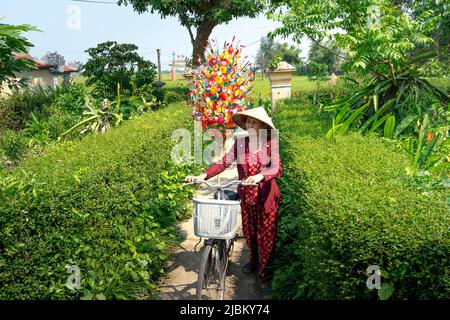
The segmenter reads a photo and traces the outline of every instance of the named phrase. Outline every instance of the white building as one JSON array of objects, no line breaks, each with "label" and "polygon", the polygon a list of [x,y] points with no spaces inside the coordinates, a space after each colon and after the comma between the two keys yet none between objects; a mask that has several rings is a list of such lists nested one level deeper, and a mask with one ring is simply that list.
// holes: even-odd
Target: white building
[{"label": "white building", "polygon": [[[77,72],[78,70],[71,68],[67,67],[63,67],[58,69],[57,65],[49,64],[44,63],[36,60],[29,56],[16,54],[15,59],[30,59],[35,61],[36,65],[36,69],[25,72],[15,73],[15,79],[29,78],[28,88],[32,89],[40,86],[43,88],[49,88],[47,87],[56,88],[59,84],[59,77],[62,76],[66,81],[72,72]],[[8,95],[11,93],[11,89],[5,84],[0,88],[0,96]]]}]

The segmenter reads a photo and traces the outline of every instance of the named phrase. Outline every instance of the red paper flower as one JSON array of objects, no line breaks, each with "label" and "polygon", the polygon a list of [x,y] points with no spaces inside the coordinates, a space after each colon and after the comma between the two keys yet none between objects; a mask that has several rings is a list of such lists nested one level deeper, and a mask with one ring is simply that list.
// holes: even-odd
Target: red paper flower
[{"label": "red paper flower", "polygon": [[226,100],[227,100],[227,95],[225,91],[222,91],[219,96],[221,98],[219,99]]}]

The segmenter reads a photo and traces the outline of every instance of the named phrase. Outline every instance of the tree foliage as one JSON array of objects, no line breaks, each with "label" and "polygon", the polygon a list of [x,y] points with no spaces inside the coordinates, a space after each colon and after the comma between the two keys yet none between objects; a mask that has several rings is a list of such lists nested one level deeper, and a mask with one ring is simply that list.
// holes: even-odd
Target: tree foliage
[{"label": "tree foliage", "polygon": [[214,27],[220,24],[229,22],[234,19],[241,17],[249,17],[253,18],[260,14],[265,7],[265,0],[235,0],[213,1],[183,0],[118,0],[119,5],[126,5],[131,4],[136,12],[141,13],[149,11],[152,13],[158,12],[163,19],[169,16],[177,17],[181,25],[187,28],[193,48],[193,57],[196,61],[199,57],[203,62],[205,49],[207,45],[207,41]]},{"label": "tree foliage", "polygon": [[287,43],[276,43],[273,38],[269,37],[263,37],[260,42],[260,47],[258,50],[256,58],[256,65],[259,69],[263,71],[269,69],[271,62],[275,65],[277,64],[276,61],[285,61],[292,65],[296,67],[296,73],[301,74],[305,69],[305,65],[300,55],[301,53],[300,48],[294,45],[290,45]]},{"label": "tree foliage", "polygon": [[328,49],[329,44],[323,44],[316,42],[312,42],[310,48],[308,55],[308,70],[311,70],[313,64],[323,64],[327,66],[326,70],[329,74],[339,69],[344,59],[338,57],[338,56]]},{"label": "tree foliage", "polygon": [[[366,74],[368,70],[373,75],[382,78],[393,75],[395,71],[405,67],[409,52],[417,46],[433,43],[433,39],[426,35],[436,26],[437,21],[429,20],[433,15],[433,10],[424,10],[413,17],[394,4],[389,0],[363,1],[331,0],[325,1],[308,0],[288,1],[276,1],[277,5],[285,4],[287,8],[281,10],[281,15],[273,10],[268,13],[269,17],[282,22],[282,26],[274,31],[271,36],[279,35],[285,37],[292,35],[298,43],[302,37],[306,36],[314,42],[328,40],[331,45],[330,49],[343,58],[349,58],[344,65],[345,70]],[[344,57],[339,53],[344,51]]]},{"label": "tree foliage", "polygon": [[0,23],[0,85],[5,84],[12,88],[17,88],[18,86],[26,84],[25,79],[22,79],[18,81],[15,80],[16,73],[23,72],[33,69],[35,65],[34,61],[30,59],[16,59],[15,54],[26,54],[29,47],[33,47],[33,44],[28,41],[25,37],[21,35],[23,32],[38,31],[36,28],[29,25],[12,25]]},{"label": "tree foliage", "polygon": [[87,49],[86,51],[91,57],[85,65],[84,74],[87,78],[86,85],[95,85],[95,91],[100,93],[104,96],[112,97],[116,95],[117,91],[117,85],[120,84],[120,93],[133,91],[133,80],[138,88],[139,87],[150,84],[154,81],[156,74],[156,67],[152,62],[145,60],[137,54],[138,47],[133,44],[119,44],[114,41],[108,41],[98,45],[94,48]]},{"label": "tree foliage", "polygon": [[421,1],[416,1],[406,2],[404,10],[414,17],[419,17],[424,12],[428,10],[433,10],[433,15],[429,18],[429,22],[432,26],[426,34],[433,39],[433,43],[429,43],[419,46],[417,46],[413,52],[413,55],[416,55],[431,51],[435,52],[436,56],[428,61],[424,66],[428,75],[433,76],[447,76],[450,72],[449,64],[450,50],[450,10],[448,1],[432,0],[425,0]]},{"label": "tree foliage", "polygon": [[260,46],[258,50],[255,63],[257,67],[261,70],[262,74],[268,68],[269,64],[269,62],[273,57],[275,53],[275,48],[276,44],[273,38],[267,37],[262,37],[260,42]]},{"label": "tree foliage", "polygon": [[298,46],[286,43],[278,43],[276,46],[275,50],[275,54],[280,56],[282,61],[286,61],[288,63],[292,65],[296,68],[296,73],[299,74],[303,73],[305,69],[305,64],[300,55],[301,54],[301,50]]},{"label": "tree foliage", "polygon": [[40,59],[44,62],[50,64],[56,65],[57,67],[61,67],[67,64],[66,63],[64,56],[60,54],[55,51],[56,52],[48,52]]},{"label": "tree foliage", "polygon": [[[448,94],[438,89],[426,79],[427,74],[425,66],[441,49],[437,50],[432,34],[440,34],[446,14],[428,1],[423,5],[418,5],[411,1],[374,0],[367,1],[328,0],[323,1],[309,0],[275,1],[272,5],[285,5],[277,14],[273,9],[268,15],[283,24],[271,36],[280,35],[286,37],[292,35],[297,42],[305,35],[315,43],[328,43],[334,54],[347,59],[343,67],[347,74],[353,73],[357,77],[347,78],[356,84],[352,93],[324,109],[334,111],[333,125],[326,136],[333,139],[336,134],[355,129],[365,133],[378,133],[388,139],[405,139],[401,147],[414,157],[414,164],[423,168],[440,167],[443,162],[449,161],[444,151],[448,149]],[[429,52],[419,54],[418,49],[434,48]],[[426,135],[428,143],[423,143]]]}]

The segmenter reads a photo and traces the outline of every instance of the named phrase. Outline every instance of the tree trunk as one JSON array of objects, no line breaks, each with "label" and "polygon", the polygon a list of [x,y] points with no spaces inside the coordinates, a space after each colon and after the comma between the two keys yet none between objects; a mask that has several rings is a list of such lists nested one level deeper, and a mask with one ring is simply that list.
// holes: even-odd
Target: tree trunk
[{"label": "tree trunk", "polygon": [[435,42],[435,49],[437,61],[441,62],[441,58],[440,41],[440,32],[438,29],[435,34],[434,40]]},{"label": "tree trunk", "polygon": [[199,65],[198,59],[200,58],[201,62],[199,63],[203,63],[205,59],[205,51],[209,37],[213,29],[216,25],[216,23],[207,19],[206,21],[202,22],[197,29],[196,37],[192,43],[193,47],[193,57],[194,61],[193,65],[195,66]]}]

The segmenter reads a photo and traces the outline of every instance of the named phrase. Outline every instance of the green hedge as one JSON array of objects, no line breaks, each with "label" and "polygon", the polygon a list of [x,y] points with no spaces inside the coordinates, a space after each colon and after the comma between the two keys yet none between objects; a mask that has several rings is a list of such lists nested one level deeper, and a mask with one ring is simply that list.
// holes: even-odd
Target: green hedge
[{"label": "green hedge", "polygon": [[[274,299],[369,299],[386,298],[393,289],[390,299],[447,299],[450,295],[450,240],[449,235],[450,211],[445,199],[448,192],[443,185],[428,193],[420,192],[406,173],[406,169],[410,164],[406,156],[397,152],[380,138],[365,136],[355,133],[337,137],[335,143],[322,137],[330,125],[330,115],[321,113],[310,105],[307,99],[285,101],[277,105],[276,122],[281,132],[280,147],[284,168],[281,184],[283,200],[280,210],[279,228],[275,258],[272,265],[276,269],[273,281]],[[381,290],[369,290],[365,284],[369,276],[366,271],[370,265],[378,265],[381,270]]]},{"label": "green hedge", "polygon": [[[47,155],[37,158],[29,158],[12,174],[0,176],[0,299],[117,299],[132,298],[151,293],[167,259],[169,245],[174,243],[174,222],[186,213],[193,191],[180,188],[179,180],[193,169],[186,167],[174,167],[170,161],[172,131],[182,127],[189,128],[191,124],[189,113],[183,102],[156,112],[151,112],[103,135],[88,136],[79,142],[66,142],[51,148]],[[68,265],[77,265],[80,269],[82,290],[74,290],[65,285],[70,275],[66,270]]]}]

